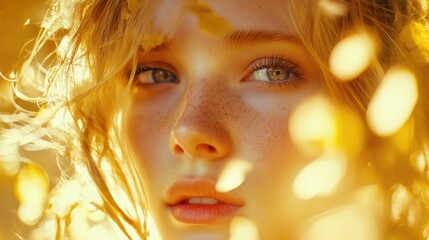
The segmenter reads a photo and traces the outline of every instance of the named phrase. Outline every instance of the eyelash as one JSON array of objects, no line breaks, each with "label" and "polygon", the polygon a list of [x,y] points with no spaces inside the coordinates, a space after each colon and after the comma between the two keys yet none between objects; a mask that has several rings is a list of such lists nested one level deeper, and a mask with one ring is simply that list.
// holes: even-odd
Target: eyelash
[{"label": "eyelash", "polygon": [[134,84],[139,87],[147,88],[156,87],[161,84],[155,83],[144,83],[137,80],[137,78],[139,75],[144,73],[148,71],[153,71],[160,70],[167,71],[173,73],[176,77],[178,80],[178,77],[175,71],[169,70],[172,68],[166,65],[167,64],[160,63],[160,65],[156,64],[158,66],[144,65],[138,65],[134,74]]},{"label": "eyelash", "polygon": [[274,55],[269,57],[262,57],[252,62],[246,70],[245,79],[248,79],[254,72],[265,68],[269,69],[270,68],[277,68],[284,69],[291,72],[289,73],[293,74],[293,80],[281,81],[255,81],[259,84],[269,87],[289,87],[291,86],[296,87],[297,84],[304,79],[304,73],[300,69],[299,65],[291,61],[286,58],[281,56]]},{"label": "eyelash", "polygon": [[[249,65],[245,71],[245,76],[243,81],[248,81],[249,77],[257,71],[266,68],[276,68],[283,69],[290,72],[292,75],[291,80],[277,81],[262,81],[256,80],[252,81],[262,85],[262,86],[271,88],[296,87],[298,83],[304,79],[304,73],[300,71],[299,65],[281,56],[274,55],[269,57],[261,57],[254,61]],[[171,68],[165,67],[154,67],[146,65],[138,65],[134,74],[134,78],[137,78],[141,74],[148,71],[155,70],[163,70],[171,72],[179,79],[179,78],[174,72],[169,70]],[[154,87],[160,84],[155,83],[142,83],[138,81],[135,81],[135,85],[147,88],[150,87]]]}]

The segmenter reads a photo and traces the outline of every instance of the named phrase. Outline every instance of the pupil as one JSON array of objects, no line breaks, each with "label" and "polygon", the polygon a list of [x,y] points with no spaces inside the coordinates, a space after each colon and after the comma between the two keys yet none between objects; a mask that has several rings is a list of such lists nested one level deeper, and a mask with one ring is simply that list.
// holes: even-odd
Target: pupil
[{"label": "pupil", "polygon": [[268,78],[273,81],[277,81],[286,80],[290,77],[290,72],[285,70],[286,69],[276,68],[269,68],[267,71]]},{"label": "pupil", "polygon": [[163,82],[176,82],[176,76],[172,73],[168,71],[160,69],[156,69],[152,71],[152,77],[155,83],[156,82],[158,83]]}]

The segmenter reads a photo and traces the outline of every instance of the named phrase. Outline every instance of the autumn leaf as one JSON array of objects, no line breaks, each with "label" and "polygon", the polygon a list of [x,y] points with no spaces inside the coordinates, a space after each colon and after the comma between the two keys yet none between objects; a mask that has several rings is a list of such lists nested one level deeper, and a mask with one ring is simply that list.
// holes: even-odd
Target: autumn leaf
[{"label": "autumn leaf", "polygon": [[209,4],[201,0],[197,0],[192,4],[190,8],[191,12],[197,16],[199,20],[199,30],[203,33],[213,36],[222,35],[226,34],[233,29],[232,25],[224,18],[215,13],[212,9]]},{"label": "autumn leaf", "polygon": [[146,34],[143,36],[141,46],[144,50],[144,51],[148,51],[162,44],[165,40],[163,35],[157,32],[149,34]]}]

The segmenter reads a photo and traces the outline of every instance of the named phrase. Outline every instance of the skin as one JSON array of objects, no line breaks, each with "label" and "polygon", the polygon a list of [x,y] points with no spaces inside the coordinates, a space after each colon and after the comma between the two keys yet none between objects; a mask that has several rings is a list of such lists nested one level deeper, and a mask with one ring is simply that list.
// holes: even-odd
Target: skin
[{"label": "skin", "polygon": [[[125,119],[125,124],[130,147],[146,181],[148,188],[150,211],[164,239],[229,239],[231,217],[213,224],[189,224],[178,222],[173,218],[164,201],[167,190],[177,180],[202,178],[216,181],[228,162],[239,159],[247,162],[253,167],[242,184],[227,194],[244,200],[245,204],[233,215],[245,217],[257,225],[260,239],[292,239],[299,224],[315,211],[308,209],[317,208],[313,202],[297,200],[292,191],[292,183],[301,168],[312,160],[298,151],[289,136],[288,123],[292,112],[298,104],[308,97],[320,91],[321,87],[317,66],[307,51],[299,42],[277,41],[273,40],[232,46],[224,43],[227,36],[209,36],[199,31],[197,17],[188,12],[183,21],[165,48],[159,48],[140,56],[139,64],[170,71],[177,76],[179,82],[154,83],[149,71],[138,74],[134,80],[138,83],[133,89],[132,98]],[[208,1],[215,11],[229,21],[235,30],[252,30],[277,31],[289,35],[294,35],[283,1],[254,1],[236,0],[232,1]],[[281,84],[260,80],[248,66],[256,61],[261,68],[261,58],[284,58],[294,64],[302,76],[293,73]],[[157,14],[166,14],[161,9]]]}]

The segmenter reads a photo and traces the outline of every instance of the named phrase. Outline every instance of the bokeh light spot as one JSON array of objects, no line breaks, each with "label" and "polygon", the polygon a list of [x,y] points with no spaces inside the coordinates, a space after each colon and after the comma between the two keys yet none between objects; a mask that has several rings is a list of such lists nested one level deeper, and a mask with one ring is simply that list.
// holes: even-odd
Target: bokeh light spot
[{"label": "bokeh light spot", "polygon": [[25,26],[29,25],[31,22],[30,18],[29,18],[25,21],[24,26]]},{"label": "bokeh light spot", "polygon": [[334,48],[331,53],[329,61],[331,72],[340,80],[344,81],[348,81],[353,79],[360,75],[369,65],[374,58],[376,53],[376,49],[374,41],[372,37],[368,33],[364,32],[362,32],[349,36],[340,41]]},{"label": "bokeh light spot", "polygon": [[258,240],[259,238],[259,233],[257,225],[255,223],[248,219],[243,217],[234,217],[231,222],[230,229],[230,236],[229,240],[240,240],[244,239],[249,240]]},{"label": "bokeh light spot", "polygon": [[347,168],[347,160],[345,155],[340,151],[336,151],[332,150],[324,154],[303,168],[293,182],[293,190],[296,196],[305,200],[319,196],[323,197],[332,194],[345,175]]},{"label": "bokeh light spot", "polygon": [[290,135],[294,143],[304,151],[308,153],[315,153],[319,154],[328,148],[334,145],[336,134],[335,111],[329,101],[322,97],[318,96],[308,99],[297,108],[293,113],[290,119],[290,123],[289,127]]},{"label": "bokeh light spot", "polygon": [[332,0],[320,0],[319,2],[319,6],[321,9],[323,11],[330,16],[342,16],[346,15],[347,11],[347,7],[343,4],[340,3],[340,2]]},{"label": "bokeh light spot", "polygon": [[245,161],[239,160],[234,160],[229,162],[228,162],[221,174],[216,184],[216,191],[221,192],[227,192],[232,190],[236,188],[241,185],[244,181],[248,172],[252,169],[252,165],[249,163]]},{"label": "bokeh light spot", "polygon": [[18,216],[21,221],[25,224],[30,225],[36,224],[42,214],[42,210],[47,194],[49,185],[47,177],[43,171],[37,166],[28,162],[19,172],[16,181],[14,191],[16,197],[20,203],[18,211]]},{"label": "bokeh light spot", "polygon": [[409,70],[403,67],[394,67],[387,72],[381,84],[375,93],[368,107],[367,116],[368,123],[373,132],[380,136],[387,136],[391,135],[400,129],[409,118],[414,108],[418,98],[418,93],[416,80],[414,74]]}]

